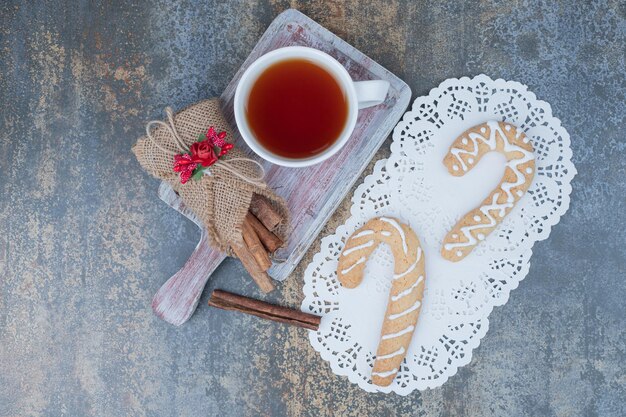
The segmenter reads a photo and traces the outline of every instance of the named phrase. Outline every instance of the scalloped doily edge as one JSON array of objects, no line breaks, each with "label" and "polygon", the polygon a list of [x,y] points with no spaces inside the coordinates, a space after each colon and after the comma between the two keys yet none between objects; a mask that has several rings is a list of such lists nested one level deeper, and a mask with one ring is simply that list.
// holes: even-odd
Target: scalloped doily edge
[{"label": "scalloped doily edge", "polygon": [[[420,391],[441,387],[451,377],[457,374],[460,368],[470,363],[473,357],[474,350],[479,347],[483,338],[489,330],[489,318],[495,307],[502,307],[509,301],[511,292],[517,288],[522,280],[528,275],[535,243],[547,239],[550,235],[554,226],[558,223],[570,207],[572,187],[571,183],[578,172],[572,160],[571,137],[562,125],[561,120],[553,115],[551,105],[547,102],[537,99],[536,95],[526,85],[516,81],[509,81],[499,78],[495,80],[484,74],[480,74],[473,77],[450,78],[443,81],[436,87],[430,90],[429,95],[419,97],[414,100],[410,110],[406,112],[398,123],[402,123],[414,113],[422,102],[433,97],[437,97],[442,89],[454,82],[474,82],[482,80],[493,83],[502,82],[523,91],[531,96],[534,101],[546,106],[547,112],[545,119],[550,120],[562,135],[565,145],[564,157],[571,165],[572,169],[563,180],[564,184],[563,204],[546,222],[547,233],[543,236],[538,236],[527,249],[529,253],[526,271],[515,278],[501,299],[489,304],[487,309],[482,314],[480,331],[469,341],[468,350],[464,358],[452,364],[436,383],[431,385],[432,379],[424,385],[418,384],[406,390],[391,386],[387,387],[377,387],[371,384],[364,386],[356,374],[338,367],[332,360],[333,356],[331,352],[318,344],[315,331],[309,331],[309,340],[312,346],[320,355],[323,360],[329,363],[331,369],[336,375],[348,377],[349,381],[357,385],[368,392],[395,393],[402,396],[408,395],[416,389]],[[356,205],[356,197],[363,188],[387,163],[388,159],[382,159],[376,162],[371,174],[367,175],[355,190],[351,199],[350,216],[331,234],[323,238],[320,244],[320,249],[331,238],[341,232],[349,218],[355,216],[353,210]],[[303,288],[304,298],[300,308],[305,311],[310,302],[311,285],[305,280]],[[319,250],[305,270],[305,277],[309,274],[323,255]],[[392,136],[392,148],[397,140],[395,127]]]}]

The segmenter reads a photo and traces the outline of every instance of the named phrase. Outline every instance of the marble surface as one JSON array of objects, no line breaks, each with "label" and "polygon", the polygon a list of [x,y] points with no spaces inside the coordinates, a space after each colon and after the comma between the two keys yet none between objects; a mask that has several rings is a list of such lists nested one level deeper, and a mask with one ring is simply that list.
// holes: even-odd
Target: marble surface
[{"label": "marble surface", "polygon": [[[331,415],[506,416],[626,416],[626,232],[625,98],[626,94],[626,4],[622,1],[501,2],[495,1],[464,2],[358,1],[121,2],[50,2],[3,2],[0,6],[0,268],[0,416],[194,416],[198,415],[269,416]],[[305,331],[206,306],[207,292],[189,323],[177,329],[155,318],[149,306],[153,293],[186,259],[200,235],[194,225],[156,199],[157,181],[142,172],[129,150],[149,119],[159,117],[166,104],[177,108],[220,93],[273,18],[288,7],[298,8],[403,78],[419,97],[447,78],[480,74],[520,81],[549,103],[571,135],[577,169],[570,210],[546,241],[536,244],[529,274],[505,305],[492,312],[489,332],[467,366],[441,388],[405,396],[367,394],[333,373],[309,345]],[[262,297],[238,262],[230,260],[220,267],[209,286]],[[298,270],[267,299],[289,306],[300,306],[304,260]],[[322,233],[330,233],[345,219],[349,205],[345,200]],[[388,154],[389,139],[378,155]],[[317,240],[307,257],[318,249]]]}]

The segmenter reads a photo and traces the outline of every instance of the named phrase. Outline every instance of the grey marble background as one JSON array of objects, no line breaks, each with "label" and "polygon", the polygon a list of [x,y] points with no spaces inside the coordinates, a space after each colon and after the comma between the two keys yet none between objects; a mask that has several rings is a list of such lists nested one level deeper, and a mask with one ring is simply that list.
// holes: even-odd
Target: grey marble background
[{"label": "grey marble background", "polygon": [[[0,6],[0,280],[0,416],[258,416],[383,415],[464,416],[626,416],[626,230],[625,94],[626,4],[622,1],[466,1],[418,2],[406,1],[243,1],[69,2],[53,0],[44,2],[3,2]],[[200,235],[194,226],[156,198],[157,181],[142,172],[129,150],[149,119],[160,116],[163,106],[180,107],[220,93],[273,18],[288,7],[296,7],[402,77],[419,97],[447,78],[484,73],[525,83],[541,99],[549,102],[571,136],[577,170],[570,209],[546,241],[536,244],[530,271],[508,303],[492,312],[489,332],[467,366],[440,388],[403,397],[392,395],[369,395],[333,373],[310,346],[305,331],[208,308],[206,291],[193,319],[178,329],[153,317],[149,302],[160,285],[184,263]],[[261,297],[237,261],[227,261],[208,285]],[[301,304],[302,266],[268,299],[287,305]],[[346,201],[322,233],[331,233],[347,217]],[[388,155],[389,140],[378,154]],[[319,248],[318,240],[307,257]]]}]

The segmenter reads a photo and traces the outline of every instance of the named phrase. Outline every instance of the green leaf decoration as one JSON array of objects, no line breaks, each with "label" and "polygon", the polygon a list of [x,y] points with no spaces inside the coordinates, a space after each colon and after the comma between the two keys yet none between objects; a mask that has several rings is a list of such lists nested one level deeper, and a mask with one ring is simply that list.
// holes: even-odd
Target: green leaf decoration
[{"label": "green leaf decoration", "polygon": [[197,141],[197,142],[201,142],[205,140],[205,137],[201,134],[199,134]]},{"label": "green leaf decoration", "polygon": [[193,174],[191,178],[195,181],[197,181],[201,179],[202,178],[205,167],[199,167],[195,169]]}]

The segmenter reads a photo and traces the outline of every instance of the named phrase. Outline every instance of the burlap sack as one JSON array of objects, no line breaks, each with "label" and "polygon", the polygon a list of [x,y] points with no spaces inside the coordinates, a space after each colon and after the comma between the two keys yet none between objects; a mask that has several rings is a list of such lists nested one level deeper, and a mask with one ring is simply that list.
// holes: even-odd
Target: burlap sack
[{"label": "burlap sack", "polygon": [[[183,201],[202,221],[206,227],[210,244],[233,257],[230,245],[241,242],[241,225],[250,205],[251,199],[254,193],[265,196],[284,220],[274,232],[285,242],[289,216],[286,203],[262,182],[247,181],[220,167],[216,164],[209,167],[211,175],[203,175],[199,181],[191,179],[185,184],[181,184],[179,174],[173,171],[173,153],[182,153],[173,135],[177,134],[184,143],[185,149],[198,140],[198,135],[204,135],[210,126],[214,126],[215,131],[227,131],[226,141],[232,142],[234,137],[231,129],[221,113],[218,99],[214,98],[194,104],[179,112],[173,118],[175,133],[164,124],[151,131],[152,140],[146,136],[139,139],[132,149],[142,167],[150,174],[170,184],[179,194]],[[236,159],[247,157],[235,147],[220,159],[236,169],[241,176],[251,178],[257,177],[259,169],[256,164]]]}]

